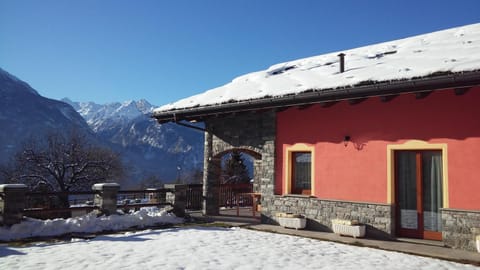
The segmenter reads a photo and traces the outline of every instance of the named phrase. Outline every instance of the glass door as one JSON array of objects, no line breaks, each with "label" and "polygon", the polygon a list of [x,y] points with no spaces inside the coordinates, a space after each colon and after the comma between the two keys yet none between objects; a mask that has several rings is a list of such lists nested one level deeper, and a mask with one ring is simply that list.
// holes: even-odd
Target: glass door
[{"label": "glass door", "polygon": [[442,160],[441,151],[397,151],[395,155],[396,205],[398,235],[408,237],[441,240],[441,215],[439,209],[443,207],[442,194]]}]

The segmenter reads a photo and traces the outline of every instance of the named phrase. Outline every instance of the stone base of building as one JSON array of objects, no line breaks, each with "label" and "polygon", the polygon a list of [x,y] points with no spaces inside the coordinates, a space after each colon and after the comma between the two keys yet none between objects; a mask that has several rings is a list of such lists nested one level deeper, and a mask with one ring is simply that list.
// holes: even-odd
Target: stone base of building
[{"label": "stone base of building", "polygon": [[[383,239],[390,239],[395,238],[395,209],[393,205],[383,204],[329,200],[324,200],[313,197],[297,195],[289,195],[285,196],[275,195],[262,197],[262,223],[273,224],[279,225],[277,213],[288,213],[304,215],[307,219],[306,229],[332,232],[332,219],[355,220],[366,225],[367,231],[366,236]],[[442,209],[442,237],[445,245],[453,248],[477,252],[476,245],[477,238],[480,239],[480,211],[476,211],[451,209]]]},{"label": "stone base of building", "polygon": [[262,198],[262,223],[278,224],[276,213],[291,213],[304,215],[307,219],[307,227],[308,229],[332,232],[332,219],[357,220],[361,223],[366,225],[368,235],[373,237],[387,239],[392,238],[392,232],[394,232],[393,224],[393,210],[392,205],[343,201],[325,200],[307,196],[294,196],[296,195],[280,196],[275,195],[273,196],[267,196]]},{"label": "stone base of building", "polygon": [[476,251],[476,239],[477,235],[480,235],[480,211],[476,211],[451,209],[442,209],[442,217],[443,233],[442,231],[443,242],[448,246],[454,248],[472,251]]}]

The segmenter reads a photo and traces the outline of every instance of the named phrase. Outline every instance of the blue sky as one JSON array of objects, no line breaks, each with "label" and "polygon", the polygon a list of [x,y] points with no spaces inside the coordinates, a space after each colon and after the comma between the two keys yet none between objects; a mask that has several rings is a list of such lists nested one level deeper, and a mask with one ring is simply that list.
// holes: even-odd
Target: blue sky
[{"label": "blue sky", "polygon": [[264,69],[277,63],[445,29],[480,22],[480,0],[379,1],[373,0],[330,1],[312,0],[229,0],[176,0],[172,1],[152,0],[90,0],[74,1],[52,0],[0,0],[0,67],[27,82],[44,96],[56,99],[67,97],[75,101],[93,101],[100,103],[119,101],[145,99],[156,105],[162,105],[227,83],[239,75]]}]

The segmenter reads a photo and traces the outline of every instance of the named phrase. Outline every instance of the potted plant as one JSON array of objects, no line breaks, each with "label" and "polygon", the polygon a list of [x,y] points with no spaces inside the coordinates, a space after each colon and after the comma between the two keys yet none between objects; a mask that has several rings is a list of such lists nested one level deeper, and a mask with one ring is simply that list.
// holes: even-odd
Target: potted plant
[{"label": "potted plant", "polygon": [[361,224],[356,220],[333,219],[332,222],[332,229],[334,233],[341,235],[346,235],[351,236],[355,238],[360,237],[364,237],[366,232],[366,226],[362,224]]},{"label": "potted plant", "polygon": [[306,227],[306,219],[303,215],[290,213],[277,213],[276,216],[280,226],[287,228],[302,229]]}]

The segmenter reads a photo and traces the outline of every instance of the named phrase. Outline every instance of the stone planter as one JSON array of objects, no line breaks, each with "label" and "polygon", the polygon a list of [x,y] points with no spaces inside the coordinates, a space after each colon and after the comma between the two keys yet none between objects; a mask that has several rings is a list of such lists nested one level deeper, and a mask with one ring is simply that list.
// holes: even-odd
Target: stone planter
[{"label": "stone planter", "polygon": [[282,227],[287,228],[300,229],[304,229],[306,226],[306,219],[304,216],[296,214],[286,213],[278,213],[277,216],[277,220]]},{"label": "stone planter", "polygon": [[332,219],[332,229],[335,234],[350,236],[354,237],[355,238],[360,237],[360,238],[365,236],[366,230],[366,226],[359,223],[355,221],[334,219],[333,221]]}]

